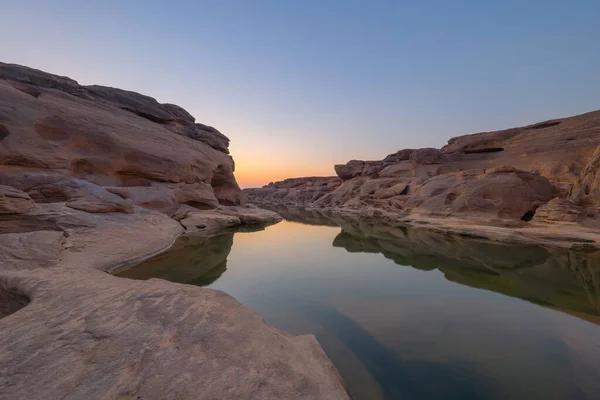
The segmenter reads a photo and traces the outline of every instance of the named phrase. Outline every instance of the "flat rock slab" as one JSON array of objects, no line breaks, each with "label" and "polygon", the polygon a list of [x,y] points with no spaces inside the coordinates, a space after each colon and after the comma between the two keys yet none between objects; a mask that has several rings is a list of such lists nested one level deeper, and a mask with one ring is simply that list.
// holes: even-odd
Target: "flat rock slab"
[{"label": "flat rock slab", "polygon": [[256,314],[223,292],[159,280],[139,281],[115,277],[94,269],[73,267],[3,274],[0,280],[0,289],[26,294],[32,301],[19,311],[0,320],[0,386],[3,399],[135,399],[348,399],[341,378],[312,335],[291,336],[269,326]]}]

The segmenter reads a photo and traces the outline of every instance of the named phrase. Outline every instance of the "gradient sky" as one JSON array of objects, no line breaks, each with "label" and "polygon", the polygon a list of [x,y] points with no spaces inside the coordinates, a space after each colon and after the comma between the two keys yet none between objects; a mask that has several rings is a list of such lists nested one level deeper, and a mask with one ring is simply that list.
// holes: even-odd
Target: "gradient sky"
[{"label": "gradient sky", "polygon": [[444,145],[450,136],[511,127],[551,118],[572,115],[600,108],[600,0],[401,1],[263,0],[182,1],[0,0],[0,57],[1,61],[23,64],[76,79],[83,84],[100,84],[137,91],[186,108],[200,122],[215,126],[232,140],[231,151],[237,165],[236,175],[242,187],[256,186],[287,177],[334,174],[333,164],[355,159],[379,159],[402,148]]}]

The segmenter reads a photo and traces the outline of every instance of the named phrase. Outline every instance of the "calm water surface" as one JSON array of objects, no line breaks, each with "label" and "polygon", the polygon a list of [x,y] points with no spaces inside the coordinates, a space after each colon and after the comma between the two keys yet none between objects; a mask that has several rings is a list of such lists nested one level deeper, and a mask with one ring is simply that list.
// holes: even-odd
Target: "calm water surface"
[{"label": "calm water surface", "polygon": [[269,324],[295,334],[313,333],[343,376],[354,396],[362,399],[600,399],[600,256],[526,246],[508,246],[471,238],[445,236],[406,228],[380,226],[297,212],[284,215],[290,219],[260,231],[228,233],[208,239],[188,237],[180,239],[171,250],[119,273],[123,276],[140,279],[156,277],[223,290],[263,316]]}]

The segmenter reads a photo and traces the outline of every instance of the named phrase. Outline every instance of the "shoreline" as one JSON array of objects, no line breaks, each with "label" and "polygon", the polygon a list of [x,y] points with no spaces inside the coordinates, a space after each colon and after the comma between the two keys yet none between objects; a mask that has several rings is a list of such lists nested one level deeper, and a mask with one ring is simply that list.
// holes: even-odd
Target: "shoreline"
[{"label": "shoreline", "polygon": [[[244,217],[244,208],[230,208],[226,213],[239,215],[216,220],[214,211],[195,214],[196,224],[204,216],[205,230],[186,231],[180,223],[161,213],[139,209],[133,214],[92,214],[68,209],[69,214],[57,216],[67,221],[82,219],[84,227],[68,231],[44,231],[5,233],[1,244],[0,293],[25,299],[20,307],[0,316],[0,329],[6,333],[0,339],[0,384],[8,397],[19,397],[25,392],[31,397],[70,397],[137,396],[151,399],[178,398],[214,398],[233,399],[247,396],[250,389],[262,398],[308,399],[313,398],[349,399],[349,395],[341,376],[326,355],[314,335],[294,336],[267,325],[260,316],[224,292],[158,279],[139,281],[112,275],[122,267],[135,264],[170,249],[177,240],[186,235],[211,236],[265,218],[265,226],[273,222],[274,214],[251,208]],[[66,211],[65,205],[38,206],[37,212],[43,215]],[[209,343],[217,352],[207,352],[205,348]],[[226,393],[219,382],[230,384]],[[201,380],[191,378],[201,373],[205,378]],[[260,370],[261,374],[249,374],[253,370]],[[205,385],[207,379],[218,384]]]},{"label": "shoreline", "polygon": [[521,223],[511,220],[506,221],[485,219],[425,216],[419,217],[412,215],[393,213],[377,208],[367,208],[361,209],[326,207],[303,206],[255,202],[258,206],[277,212],[277,208],[286,208],[291,207],[307,211],[316,212],[328,215],[346,216],[354,219],[395,226],[407,226],[417,229],[428,230],[448,235],[467,235],[476,238],[490,240],[510,244],[533,244],[547,247],[560,248],[583,251],[593,251],[600,250],[600,230],[586,227],[575,223],[559,222],[533,222]]}]

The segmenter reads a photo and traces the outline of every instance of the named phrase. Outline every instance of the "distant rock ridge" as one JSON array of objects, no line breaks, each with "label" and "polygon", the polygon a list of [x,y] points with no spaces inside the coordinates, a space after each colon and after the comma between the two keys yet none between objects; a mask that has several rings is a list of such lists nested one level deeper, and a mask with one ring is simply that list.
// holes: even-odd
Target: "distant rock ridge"
[{"label": "distant rock ridge", "polygon": [[551,120],[517,128],[453,137],[443,148],[403,149],[376,161],[352,160],[334,167],[338,177],[308,178],[295,178],[291,186],[287,180],[270,184],[261,188],[245,190],[251,201],[257,204],[288,205],[361,213],[375,208],[408,220],[435,217],[445,217],[526,223],[576,223],[588,227],[600,227],[600,110],[572,117]]}]

